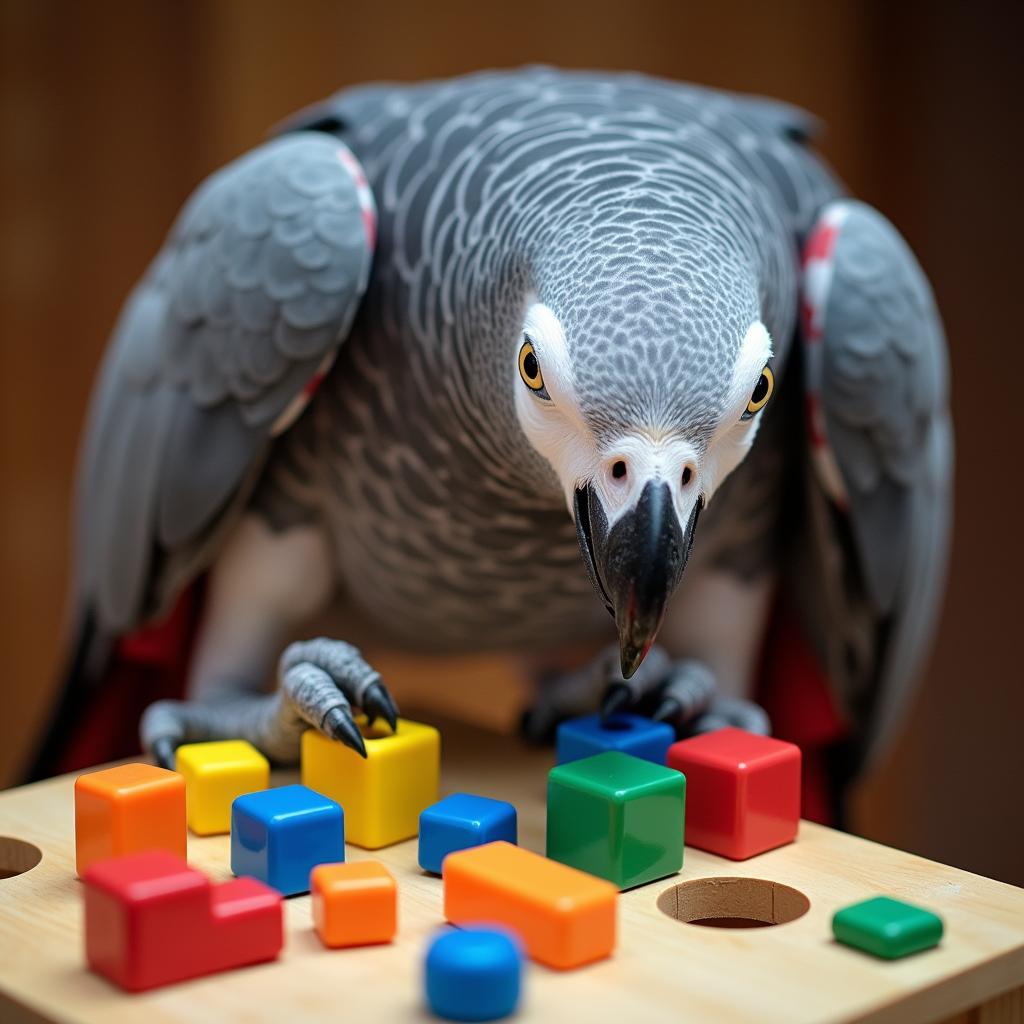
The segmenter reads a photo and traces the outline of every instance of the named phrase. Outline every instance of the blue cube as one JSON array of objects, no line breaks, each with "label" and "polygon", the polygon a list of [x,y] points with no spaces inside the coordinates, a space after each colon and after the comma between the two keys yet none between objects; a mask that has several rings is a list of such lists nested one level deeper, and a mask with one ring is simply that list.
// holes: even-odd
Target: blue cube
[{"label": "blue cube", "polygon": [[647,760],[660,765],[665,765],[668,748],[675,740],[674,729],[666,723],[658,722],[633,714],[621,713],[610,716],[603,724],[598,714],[567,720],[558,726],[556,738],[557,763],[562,764],[609,751],[617,751]]},{"label": "blue cube", "polygon": [[344,812],[338,803],[302,785],[291,785],[246,794],[236,798],[232,805],[231,830],[231,868],[234,875],[255,877],[287,896],[310,891],[310,870],[319,864],[345,861]]},{"label": "blue cube", "polygon": [[508,1016],[515,1011],[520,996],[522,953],[518,939],[512,934],[501,930],[486,928],[468,928],[439,934],[430,945],[425,964],[425,984],[427,1001],[431,1010],[440,1017],[456,1021],[489,1021]]},{"label": "blue cube", "polygon": [[500,840],[517,844],[517,813],[515,807],[507,802],[465,793],[456,793],[445,798],[424,810],[419,818],[419,864],[422,869],[437,874],[441,873],[442,861],[449,853]]}]

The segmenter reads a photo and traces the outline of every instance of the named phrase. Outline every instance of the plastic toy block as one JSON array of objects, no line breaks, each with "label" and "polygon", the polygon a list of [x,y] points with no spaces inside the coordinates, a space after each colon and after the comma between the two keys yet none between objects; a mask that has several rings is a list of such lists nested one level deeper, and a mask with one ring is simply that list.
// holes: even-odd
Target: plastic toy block
[{"label": "plastic toy block", "polygon": [[653,721],[638,715],[621,713],[613,715],[603,722],[598,714],[567,720],[558,726],[556,737],[557,764],[563,764],[614,749],[664,766],[667,750],[675,739],[674,729],[666,723]]},{"label": "plastic toy block", "polygon": [[612,884],[508,843],[500,841],[449,854],[443,866],[445,916],[451,923],[460,925],[487,922],[509,927],[521,936],[528,954],[535,960],[555,968],[568,969],[609,956],[615,947],[617,892]]},{"label": "plastic toy block", "polygon": [[267,788],[269,784],[269,764],[266,758],[248,742],[241,740],[230,740],[188,744],[178,747],[176,753],[176,769],[185,778],[186,790],[187,819],[189,828],[198,835],[226,833],[230,830],[232,801],[240,795]]},{"label": "plastic toy block", "polygon": [[610,881],[622,889],[633,888],[681,870],[683,860],[686,778],[678,771],[626,754],[612,751],[554,767],[549,774],[547,812],[547,857]]},{"label": "plastic toy block", "polygon": [[931,948],[938,944],[943,934],[943,922],[935,913],[888,897],[876,897],[839,910],[833,917],[832,930],[837,941],[885,959],[896,959]]},{"label": "plastic toy block", "polygon": [[95,862],[107,858],[149,849],[161,849],[185,858],[187,841],[185,780],[178,773],[148,764],[134,763],[80,775],[75,784],[76,871],[81,875]]},{"label": "plastic toy block", "polygon": [[390,942],[394,937],[397,927],[397,886],[394,878],[384,865],[371,861],[322,864],[314,868],[311,875],[311,885],[314,926],[322,942],[328,947],[345,947]]},{"label": "plastic toy block", "polygon": [[470,794],[456,793],[445,798],[422,812],[419,825],[419,865],[423,870],[440,874],[445,856],[452,852],[495,841],[502,840],[515,844],[517,840],[517,813],[515,807],[507,802]]},{"label": "plastic toy block", "polygon": [[434,727],[400,718],[394,734],[382,722],[372,727],[361,726],[367,754],[365,760],[349,748],[312,730],[306,732],[302,739],[302,781],[306,785],[333,798],[345,808],[348,842],[374,850],[418,835],[420,813],[438,799],[440,752],[440,735]]},{"label": "plastic toy block", "polygon": [[255,879],[237,879],[216,886],[181,858],[159,849],[101,861],[90,866],[84,874],[86,959],[89,967],[128,991],[137,991],[276,958],[283,945],[283,911],[281,896]]},{"label": "plastic toy block", "polygon": [[491,1021],[511,1015],[516,1009],[520,996],[522,955],[518,940],[512,935],[500,930],[481,928],[444,932],[434,938],[429,947],[425,963],[425,985],[427,1002],[432,1012],[442,1018],[457,1021]]},{"label": "plastic toy block", "polygon": [[302,785],[291,785],[247,794],[236,798],[232,806],[231,845],[231,869],[236,876],[249,875],[259,879],[285,895],[309,892],[311,870],[319,864],[345,861],[345,814],[336,802]]},{"label": "plastic toy block", "polygon": [[678,742],[669,747],[667,765],[684,773],[688,779],[687,842],[691,845],[734,860],[743,860],[795,840],[798,831],[801,797],[801,753],[795,745],[735,728],[726,728]]}]

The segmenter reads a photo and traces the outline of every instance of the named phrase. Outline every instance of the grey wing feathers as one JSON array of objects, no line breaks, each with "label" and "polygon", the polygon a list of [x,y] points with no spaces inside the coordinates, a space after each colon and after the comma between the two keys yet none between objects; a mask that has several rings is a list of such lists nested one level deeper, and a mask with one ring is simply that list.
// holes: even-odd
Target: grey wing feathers
[{"label": "grey wing feathers", "polygon": [[93,608],[103,628],[116,633],[132,627],[172,597],[183,581],[166,578],[170,566],[186,563],[195,568],[196,556],[253,483],[274,427],[347,334],[367,283],[372,253],[349,154],[342,158],[337,141],[323,134],[299,133],[268,143],[212,176],[188,201],[166,243],[123,309],[94,394],[79,477],[77,534],[79,599]]},{"label": "grey wing feathers", "polygon": [[[863,203],[841,202],[834,207],[838,229],[832,263],[832,278],[823,312],[820,395],[828,446],[841,476],[863,599],[846,607],[847,616],[873,615],[876,644],[870,664],[861,668],[863,693],[854,701],[867,717],[868,757],[884,748],[906,708],[933,634],[944,585],[951,529],[953,452],[948,400],[948,370],[944,334],[930,288],[909,247],[886,219]],[[857,694],[858,680],[847,680],[851,694]]]}]

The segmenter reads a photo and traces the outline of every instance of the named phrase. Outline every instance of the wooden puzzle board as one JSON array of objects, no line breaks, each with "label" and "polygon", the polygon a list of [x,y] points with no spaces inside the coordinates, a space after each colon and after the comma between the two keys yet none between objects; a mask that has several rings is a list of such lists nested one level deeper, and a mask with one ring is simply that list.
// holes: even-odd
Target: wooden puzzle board
[{"label": "wooden puzzle board", "polygon": [[[909,1023],[953,1019],[967,1024],[1010,1024],[1024,1017],[1024,890],[804,822],[797,843],[739,864],[688,848],[682,874],[621,895],[619,948],[612,959],[564,974],[529,963],[524,976],[524,1001],[518,1021],[648,1022],[672,1020],[729,1024],[861,1021]],[[372,853],[349,846],[349,859],[378,858],[394,871],[400,886],[399,936],[393,945],[340,951],[324,950],[312,929],[308,895],[286,900],[286,947],[279,962],[208,977],[139,995],[128,996],[85,969],[82,949],[80,884],[73,871],[72,775],[0,793],[0,835],[27,840],[42,849],[43,860],[29,872],[0,880],[0,1021],[127,1022],[200,1024],[434,1020],[421,1003],[421,968],[427,939],[442,923],[442,882],[417,869],[415,840]],[[451,724],[443,725],[442,792],[466,790],[512,801],[519,808],[521,844],[543,853],[546,775],[553,752],[526,750],[514,739]],[[679,923],[657,909],[657,896],[679,882],[718,876],[768,879],[797,888],[810,899],[810,911],[792,923],[758,929],[723,929]],[[882,962],[832,941],[829,922],[836,908],[882,892],[934,909],[945,919],[946,935],[939,948],[896,962]],[[229,837],[189,838],[189,860],[218,880],[229,878]],[[275,782],[295,780],[283,772]]]}]

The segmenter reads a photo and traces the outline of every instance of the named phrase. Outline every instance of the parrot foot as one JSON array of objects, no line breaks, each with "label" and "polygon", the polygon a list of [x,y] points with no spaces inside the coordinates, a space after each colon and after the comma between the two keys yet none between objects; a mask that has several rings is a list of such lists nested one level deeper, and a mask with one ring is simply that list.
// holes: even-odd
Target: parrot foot
[{"label": "parrot foot", "polygon": [[609,647],[583,668],[550,681],[543,687],[539,698],[523,716],[522,731],[528,741],[540,743],[552,742],[559,723],[569,718],[592,713],[598,706],[604,720],[621,711],[629,711],[671,724],[681,738],[730,726],[765,735],[771,732],[770,720],[762,708],[753,702],[717,693],[715,676],[703,662],[691,659],[673,661],[664,649],[655,645],[635,674],[628,681],[621,675],[618,647]]},{"label": "parrot foot", "polygon": [[295,764],[299,759],[301,736],[310,726],[366,756],[364,739],[353,717],[353,708],[362,712],[370,723],[381,717],[394,729],[399,711],[377,672],[363,659],[358,649],[348,643],[321,638],[291,644],[282,654],[278,667],[281,688],[273,694],[263,695],[240,691],[202,701],[160,701],[145,709],[140,726],[142,745],[164,767],[173,768],[175,748],[184,743],[223,739],[246,739],[277,764]]}]

